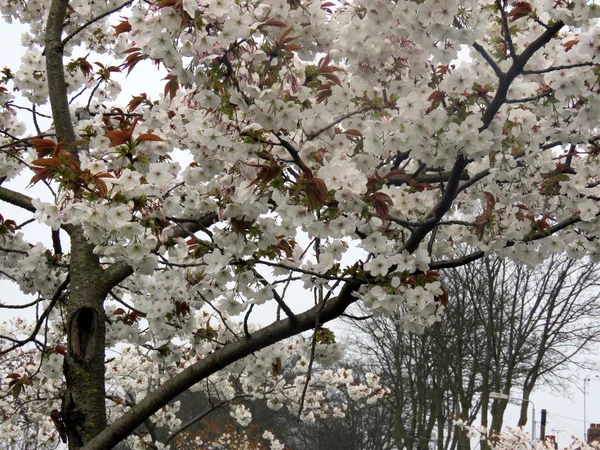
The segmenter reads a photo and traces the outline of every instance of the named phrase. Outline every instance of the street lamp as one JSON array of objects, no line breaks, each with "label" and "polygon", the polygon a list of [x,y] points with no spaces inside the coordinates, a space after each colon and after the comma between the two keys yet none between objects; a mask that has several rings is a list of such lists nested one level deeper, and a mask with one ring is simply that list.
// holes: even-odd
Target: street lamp
[{"label": "street lamp", "polygon": [[497,392],[492,392],[489,394],[489,398],[497,400],[516,401],[525,402],[529,402],[532,406],[532,428],[531,435],[533,440],[537,439],[536,438],[535,421],[535,406],[532,400],[526,399],[516,398],[510,397],[506,394],[501,393]]},{"label": "street lamp", "polygon": [[587,425],[586,402],[586,398],[587,394],[586,387],[588,382],[592,381],[592,379],[598,379],[600,376],[595,374],[592,378],[592,376],[588,376],[584,377],[583,382],[583,386],[584,408],[584,439],[587,443]]}]

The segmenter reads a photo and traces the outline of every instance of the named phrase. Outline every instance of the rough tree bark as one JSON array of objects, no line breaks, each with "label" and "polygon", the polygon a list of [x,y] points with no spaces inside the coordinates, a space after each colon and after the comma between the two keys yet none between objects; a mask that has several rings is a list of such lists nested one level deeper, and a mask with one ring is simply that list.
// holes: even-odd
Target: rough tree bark
[{"label": "rough tree bark", "polygon": [[[64,372],[66,381],[61,414],[66,427],[69,449],[79,448],[105,428],[107,423],[105,401],[105,326],[104,299],[108,291],[99,282],[102,272],[97,255],[93,253],[94,245],[88,243],[81,227],[67,227],[71,242],[70,287],[64,304],[67,328],[67,353],[64,364]],[[49,85],[50,103],[58,142],[62,142],[74,158],[78,159],[76,139],[69,108],[63,62],[63,45],[61,41],[68,0],[54,0],[51,5],[47,23],[45,47],[47,77]]]}]

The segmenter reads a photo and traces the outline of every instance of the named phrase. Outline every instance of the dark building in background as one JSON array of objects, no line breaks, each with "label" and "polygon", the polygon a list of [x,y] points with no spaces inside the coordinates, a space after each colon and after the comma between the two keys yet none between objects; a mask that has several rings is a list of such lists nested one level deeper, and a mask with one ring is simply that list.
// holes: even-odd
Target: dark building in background
[{"label": "dark building in background", "polygon": [[600,424],[596,424],[592,423],[588,429],[587,434],[587,443],[590,444],[596,441],[600,442]]}]

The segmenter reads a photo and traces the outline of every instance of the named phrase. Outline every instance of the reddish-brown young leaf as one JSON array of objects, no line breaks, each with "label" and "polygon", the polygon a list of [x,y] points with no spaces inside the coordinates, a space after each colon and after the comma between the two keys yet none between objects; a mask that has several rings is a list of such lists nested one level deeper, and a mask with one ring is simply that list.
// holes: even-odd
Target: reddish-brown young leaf
[{"label": "reddish-brown young leaf", "polygon": [[146,93],[143,93],[138,96],[132,96],[132,100],[129,102],[128,107],[128,111],[131,111],[130,112],[134,110],[140,105],[149,101]]},{"label": "reddish-brown young leaf", "polygon": [[53,151],[52,152],[52,156],[55,157],[61,155],[63,149],[63,145],[64,141],[60,141],[62,142],[57,143]]},{"label": "reddish-brown young leaf", "polygon": [[300,45],[294,44],[285,44],[282,48],[287,51],[289,52],[298,51],[302,50],[302,47]]},{"label": "reddish-brown young leaf", "polygon": [[433,104],[438,103],[445,99],[446,95],[445,91],[439,90],[435,90],[435,91],[431,93],[428,99]]},{"label": "reddish-brown young leaf", "polygon": [[349,129],[342,132],[347,135],[354,136],[362,138],[363,137],[362,133],[358,130],[354,129]]},{"label": "reddish-brown young leaf", "polygon": [[293,246],[291,246],[289,242],[285,240],[280,240],[279,244],[274,245],[274,248],[282,252],[287,256],[285,257],[291,258],[293,255]]},{"label": "reddish-brown young leaf", "polygon": [[330,96],[331,96],[332,92],[331,88],[334,86],[334,82],[328,82],[323,84],[317,89],[318,93],[316,99],[318,104],[322,102]]},{"label": "reddish-brown young leaf", "polygon": [[31,139],[29,142],[34,148],[38,154],[39,157],[42,157],[52,153],[57,145],[54,141],[46,139],[41,139],[37,138],[35,139]]},{"label": "reddish-brown young leaf", "polygon": [[329,63],[331,59],[330,58],[329,54],[326,55],[326,56],[320,59],[318,63],[318,67],[320,68],[328,66]]},{"label": "reddish-brown young leaf", "polygon": [[486,191],[484,194],[486,197],[486,204],[487,202],[486,208],[489,209],[493,209],[496,203],[496,199],[492,193]]},{"label": "reddish-brown young leaf", "polygon": [[54,346],[54,351],[59,354],[64,355],[68,354],[67,353],[67,347],[59,344]]},{"label": "reddish-brown young leaf", "polygon": [[341,87],[341,80],[335,74],[331,73],[321,73],[321,75],[328,79],[332,81],[336,84]]},{"label": "reddish-brown young leaf", "polygon": [[274,19],[270,19],[260,25],[274,26],[278,27],[287,28],[288,26],[287,24],[281,21]]},{"label": "reddish-brown young leaf", "polygon": [[325,183],[321,178],[313,177],[306,180],[305,192],[307,201],[307,204],[310,209],[318,209],[323,206],[326,201],[327,197],[328,191],[327,187]]},{"label": "reddish-brown young leaf", "polygon": [[118,129],[105,133],[104,136],[110,139],[109,147],[115,147],[124,144],[128,142],[131,136],[123,129]]},{"label": "reddish-brown young leaf", "polygon": [[157,6],[159,9],[167,7],[174,7],[179,6],[177,5],[181,3],[181,0],[162,0]]},{"label": "reddish-brown young leaf", "polygon": [[122,65],[122,67],[127,69],[127,76],[131,72],[136,65],[145,58],[140,51],[142,49],[135,47],[133,47],[123,52],[123,53],[128,55],[125,60],[125,61]]},{"label": "reddish-brown young leaf", "polygon": [[108,193],[108,189],[106,183],[100,178],[95,178],[94,180],[98,193],[101,197],[106,197]]},{"label": "reddish-brown young leaf", "polygon": [[89,63],[85,57],[81,57],[76,60],[76,61],[83,75],[87,78],[88,78],[93,71],[93,66]]},{"label": "reddish-brown young leaf", "polygon": [[154,134],[150,133],[145,133],[140,135],[139,135],[136,140],[137,141],[162,141],[164,140],[160,137]]},{"label": "reddish-brown young leaf", "polygon": [[128,32],[132,30],[132,28],[130,24],[127,19],[123,19],[118,25],[113,25],[112,28],[114,28],[116,35],[120,35],[119,34]]},{"label": "reddish-brown young leaf", "polygon": [[164,90],[164,94],[165,98],[168,94],[172,100],[175,96],[179,88],[179,84],[177,80],[177,76],[173,75],[174,74],[169,74],[168,76],[163,79],[168,80],[165,86]]},{"label": "reddish-brown young leaf", "polygon": [[511,22],[518,20],[520,18],[528,16],[532,11],[532,7],[530,3],[522,1],[513,3],[511,6],[513,8],[507,13],[507,17],[509,17]]},{"label": "reddish-brown young leaf", "polygon": [[286,39],[289,34],[291,33],[292,29],[291,27],[283,31],[279,38],[277,42],[278,42],[279,45],[282,45],[288,42],[296,38],[292,38]]},{"label": "reddish-brown young leaf", "polygon": [[18,381],[12,386],[11,391],[11,393],[14,399],[17,399],[22,391],[23,385],[20,381]]},{"label": "reddish-brown young leaf", "polygon": [[331,2],[327,1],[327,2],[322,3],[320,7],[323,10],[331,14],[333,13],[333,10],[330,8],[337,5],[333,2]]},{"label": "reddish-brown young leaf", "polygon": [[30,185],[34,185],[41,180],[45,180],[52,177],[52,176],[54,172],[52,169],[33,168],[33,170],[35,174],[31,179],[30,181]]},{"label": "reddish-brown young leaf", "polygon": [[379,218],[384,221],[388,219],[389,215],[389,209],[388,205],[392,205],[393,201],[389,195],[382,192],[376,192],[369,195],[373,205]]},{"label": "reddish-brown young leaf", "polygon": [[579,40],[575,39],[562,43],[563,46],[567,52],[574,46],[579,43]]},{"label": "reddish-brown young leaf", "polygon": [[60,166],[62,161],[59,157],[52,157],[50,158],[42,158],[34,160],[31,164],[40,167],[57,168]]}]

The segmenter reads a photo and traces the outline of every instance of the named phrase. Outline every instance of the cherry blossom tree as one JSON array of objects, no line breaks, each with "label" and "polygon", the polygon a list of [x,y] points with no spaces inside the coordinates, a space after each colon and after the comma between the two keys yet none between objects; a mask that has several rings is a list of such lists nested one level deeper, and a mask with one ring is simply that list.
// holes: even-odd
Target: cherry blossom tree
[{"label": "cherry blossom tree", "polygon": [[[306,421],[326,413],[325,392],[343,385],[357,397],[376,398],[386,394],[375,382],[355,386],[349,374],[312,368],[339,359],[343,347],[324,325],[342,315],[356,301],[380,315],[402,308],[401,327],[416,332],[441,319],[448,299],[438,271],[477,260],[488,252],[534,265],[553,254],[566,252],[575,259],[598,254],[599,88],[597,4],[584,0],[485,1],[301,0],[4,0],[0,6],[4,19],[24,25],[22,66],[3,69],[0,84],[0,200],[21,209],[27,218],[1,213],[0,275],[32,297],[16,305],[23,318],[2,326],[2,369],[6,377],[2,434],[15,442],[29,439],[26,430],[36,430],[40,445],[54,446],[58,435],[70,448],[109,449],[147,424],[177,430],[175,396],[203,383],[231,401],[231,377],[240,376],[247,394],[294,407]],[[277,369],[290,350],[303,353],[304,376],[288,385]],[[159,72],[163,85],[154,92],[137,92],[125,75],[142,70]],[[271,321],[262,327],[252,324],[261,305],[274,305]],[[47,190],[44,197],[16,187],[20,176]],[[34,221],[46,226],[49,243],[30,229]],[[243,423],[248,416],[240,406],[231,411]],[[282,341],[312,330],[307,340]],[[477,249],[464,256],[465,245]],[[125,86],[135,93],[120,96]],[[343,415],[343,406],[328,412]]]}]

